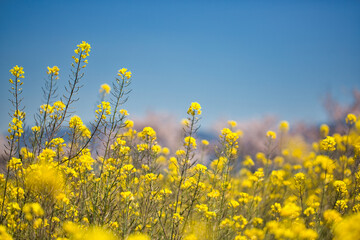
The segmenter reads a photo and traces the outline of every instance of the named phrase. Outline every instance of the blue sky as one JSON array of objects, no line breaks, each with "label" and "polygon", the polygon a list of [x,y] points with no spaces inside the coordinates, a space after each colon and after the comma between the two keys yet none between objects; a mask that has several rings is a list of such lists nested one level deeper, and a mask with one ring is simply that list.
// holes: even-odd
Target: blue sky
[{"label": "blue sky", "polygon": [[125,106],[133,118],[144,116],[147,111],[168,112],[179,118],[185,117],[187,108],[192,101],[198,101],[203,107],[203,125],[208,126],[218,118],[224,118],[241,120],[261,117],[270,114],[276,115],[281,119],[292,121],[302,120],[315,123],[327,120],[321,102],[327,92],[331,92],[340,102],[349,103],[351,91],[356,88],[360,90],[360,1],[166,1],[23,1],[1,0],[0,5],[0,110],[3,114],[0,118],[0,132],[6,131],[9,118],[6,114],[10,105],[7,101],[10,75],[9,70],[16,65],[22,65],[25,71],[24,96],[28,121],[32,121],[32,115],[42,103],[41,91],[46,75],[46,67],[56,65],[60,68],[59,93],[63,93],[63,87],[68,78],[73,51],[81,41],[88,41],[92,47],[80,95],[80,101],[74,106],[77,114],[86,122],[92,120],[94,107],[98,98],[99,85],[112,82],[119,68],[125,67],[133,72],[132,94]]}]

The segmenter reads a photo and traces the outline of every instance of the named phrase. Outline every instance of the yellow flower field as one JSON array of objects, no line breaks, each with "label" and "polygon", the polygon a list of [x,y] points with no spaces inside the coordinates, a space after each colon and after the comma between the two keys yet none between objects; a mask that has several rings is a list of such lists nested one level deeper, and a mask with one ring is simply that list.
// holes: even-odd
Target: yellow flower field
[{"label": "yellow flower field", "polygon": [[[103,84],[100,89],[101,99],[94,112],[94,121],[89,125],[85,125],[79,116],[73,115],[70,110],[82,85],[81,79],[84,75],[91,50],[90,44],[83,42],[75,48],[72,65],[72,74],[63,97],[57,100],[55,84],[62,73],[57,66],[48,67],[44,92],[46,101],[35,116],[35,125],[24,129],[26,115],[21,101],[22,85],[27,84],[24,69],[17,66],[10,70],[11,112],[12,117],[8,130],[6,154],[6,169],[0,176],[0,239],[122,239],[126,240],[155,239],[175,240],[280,239],[360,239],[360,123],[359,116],[349,113],[344,121],[345,133],[332,133],[327,125],[322,125],[318,131],[319,138],[316,142],[297,145],[289,131],[290,127],[287,121],[280,122],[277,131],[267,131],[262,140],[267,148],[253,156],[241,155],[242,134],[235,121],[229,121],[227,128],[219,129],[217,144],[209,144],[209,139],[199,139],[197,134],[204,109],[196,102],[192,102],[188,109],[184,109],[183,136],[180,149],[171,152],[168,147],[159,145],[156,132],[150,125],[139,131],[135,130],[136,123],[127,118],[128,112],[123,107],[129,95],[132,73],[124,67],[117,72],[112,85]],[[209,162],[203,161],[203,152],[212,152],[214,157]]]}]

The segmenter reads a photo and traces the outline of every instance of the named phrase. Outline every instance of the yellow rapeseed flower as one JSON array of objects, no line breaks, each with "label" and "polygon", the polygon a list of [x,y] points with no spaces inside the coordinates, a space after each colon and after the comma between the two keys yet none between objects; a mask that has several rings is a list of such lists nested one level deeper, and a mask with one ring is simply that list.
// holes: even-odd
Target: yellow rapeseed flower
[{"label": "yellow rapeseed flower", "polygon": [[328,136],[320,142],[320,149],[324,151],[329,151],[331,152],[336,150],[335,145],[336,145],[336,141],[335,141],[334,137]]},{"label": "yellow rapeseed flower", "polygon": [[334,230],[334,239],[337,240],[350,240],[359,239],[360,233],[359,223],[360,221],[360,213],[356,213],[358,214],[351,215],[346,218],[337,224]]},{"label": "yellow rapeseed flower", "polygon": [[169,148],[165,147],[162,148],[162,153],[165,155],[169,155],[170,152]]},{"label": "yellow rapeseed flower", "polygon": [[325,223],[331,226],[336,223],[340,222],[342,219],[341,214],[337,211],[333,209],[328,209],[323,213],[323,217],[325,221]]},{"label": "yellow rapeseed flower", "polygon": [[350,113],[351,114],[348,114],[346,118],[346,122],[348,125],[352,125],[356,122],[357,118],[354,114]]},{"label": "yellow rapeseed flower", "polygon": [[123,166],[120,171],[122,173],[128,174],[136,172],[136,168],[131,164],[127,164]]},{"label": "yellow rapeseed flower", "polygon": [[177,156],[185,155],[187,153],[183,150],[177,150],[175,153],[176,157]]},{"label": "yellow rapeseed flower", "polygon": [[340,180],[336,180],[338,181],[334,181],[333,185],[337,193],[341,196],[343,196],[347,194],[347,188],[346,183]]},{"label": "yellow rapeseed flower", "polygon": [[209,141],[204,139],[204,140],[201,141],[201,143],[205,146],[209,145]]},{"label": "yellow rapeseed flower", "polygon": [[184,146],[190,146],[191,148],[196,149],[197,145],[196,143],[196,139],[192,137],[189,136],[185,137],[184,141],[184,143],[185,141]]},{"label": "yellow rapeseed flower", "polygon": [[65,184],[63,176],[59,170],[52,164],[46,162],[42,162],[44,163],[30,165],[26,172],[25,179],[25,184],[28,188],[35,196],[40,195],[48,198],[53,199],[60,193],[64,192],[64,184]]},{"label": "yellow rapeseed flower", "polygon": [[205,204],[196,204],[195,209],[199,212],[207,212],[208,210],[208,206]]},{"label": "yellow rapeseed flower", "polygon": [[75,50],[75,52],[76,54],[81,53],[82,58],[87,58],[85,57],[89,56],[89,52],[91,51],[91,47],[90,44],[84,41],[81,41],[83,42],[76,46],[79,48]]},{"label": "yellow rapeseed flower", "polygon": [[220,196],[220,192],[217,190],[214,189],[209,193],[206,195],[211,198],[216,198]]},{"label": "yellow rapeseed flower", "polygon": [[75,128],[80,126],[84,124],[83,123],[80,117],[79,117],[75,115],[76,116],[71,117],[70,121],[69,122],[69,127],[71,128]]},{"label": "yellow rapeseed flower", "polygon": [[25,215],[25,218],[30,221],[31,219],[32,221],[33,217],[40,217],[44,215],[44,211],[39,203],[26,203],[23,208],[23,211]]},{"label": "yellow rapeseed flower", "polygon": [[153,128],[149,127],[146,127],[142,129],[144,130],[137,135],[144,140],[148,140],[152,141],[156,140],[156,133]]},{"label": "yellow rapeseed flower", "polygon": [[53,108],[54,109],[57,111],[63,111],[66,106],[65,105],[62,101],[56,101],[55,103],[54,101]]},{"label": "yellow rapeseed flower", "polygon": [[326,124],[322,124],[320,127],[320,133],[322,138],[326,138],[324,137],[328,136],[329,132],[329,126]]},{"label": "yellow rapeseed flower", "polygon": [[238,201],[234,200],[230,200],[228,204],[229,207],[232,208],[236,208],[240,205]]},{"label": "yellow rapeseed flower", "polygon": [[299,216],[301,212],[301,208],[294,203],[290,202],[291,203],[284,204],[286,205],[281,208],[280,214],[282,217],[286,217],[291,219],[295,219]]},{"label": "yellow rapeseed flower", "polygon": [[107,84],[102,84],[100,87],[100,88],[99,92],[103,94],[109,94],[111,90],[111,87]]},{"label": "yellow rapeseed flower", "polygon": [[127,110],[123,109],[122,109],[119,111],[121,115],[128,116],[129,114]]},{"label": "yellow rapeseed flower", "polygon": [[23,67],[20,67],[17,65],[11,69],[10,72],[13,75],[18,78],[24,78],[23,73],[24,75]]},{"label": "yellow rapeseed flower", "polygon": [[275,204],[271,205],[271,212],[274,217],[279,216],[279,215],[281,212],[282,208],[280,203],[273,203]]},{"label": "yellow rapeseed flower", "polygon": [[229,120],[228,123],[229,126],[233,128],[237,126],[237,122],[233,120]]},{"label": "yellow rapeseed flower", "polygon": [[238,216],[234,216],[233,219],[235,222],[235,228],[241,230],[239,229],[244,229],[248,222],[246,218],[241,215],[236,215]]},{"label": "yellow rapeseed flower", "polygon": [[125,73],[125,77],[128,79],[130,79],[132,75],[131,71],[129,71]]},{"label": "yellow rapeseed flower", "polygon": [[124,123],[125,127],[128,128],[132,128],[134,126],[134,122],[131,120],[126,120]]},{"label": "yellow rapeseed flower", "polygon": [[5,226],[1,225],[0,226],[0,239],[3,240],[11,240],[13,239],[9,233],[7,233],[6,228]]},{"label": "yellow rapeseed flower", "polygon": [[246,155],[242,163],[244,166],[249,167],[254,166],[255,164],[252,159],[248,154],[247,157]]},{"label": "yellow rapeseed flower", "polygon": [[12,157],[9,162],[8,165],[9,169],[12,170],[16,170],[21,168],[22,166],[22,161],[20,159],[13,157]]},{"label": "yellow rapeseed flower", "polygon": [[270,139],[276,139],[276,133],[272,131],[268,131],[266,134],[266,136]]},{"label": "yellow rapeseed flower", "polygon": [[50,74],[48,75],[52,74],[56,76],[59,74],[59,68],[56,66],[51,67],[53,68],[47,67],[47,70],[48,68],[47,74]]},{"label": "yellow rapeseed flower", "polygon": [[198,164],[194,167],[195,171],[203,173],[205,173],[207,169],[207,167],[201,164]]},{"label": "yellow rapeseed flower", "polygon": [[121,192],[120,194],[123,199],[123,200],[128,201],[130,201],[134,199],[134,197],[132,193],[133,192],[127,191],[125,192]]},{"label": "yellow rapeseed flower", "polygon": [[295,182],[295,185],[298,187],[303,187],[305,183],[305,174],[301,172],[296,174],[295,174],[294,178]]},{"label": "yellow rapeseed flower", "polygon": [[287,121],[284,121],[280,122],[279,127],[279,131],[281,132],[285,132],[283,133],[288,132],[289,128],[289,123]]},{"label": "yellow rapeseed flower", "polygon": [[181,124],[186,127],[188,127],[190,123],[188,119],[182,119]]},{"label": "yellow rapeseed flower", "polygon": [[201,113],[201,108],[200,104],[196,102],[192,102],[187,112],[189,114],[193,116],[196,115],[201,115],[202,111]]},{"label": "yellow rapeseed flower", "polygon": [[117,75],[121,77],[123,80],[125,76],[127,79],[130,79],[132,75],[131,71],[126,71],[129,69],[125,68],[123,68],[119,70]]},{"label": "yellow rapeseed flower", "polygon": [[41,128],[39,127],[41,126],[35,126],[30,129],[34,132],[39,132]]},{"label": "yellow rapeseed flower", "polygon": [[119,70],[120,75],[121,74],[126,74],[124,73],[128,70],[125,68],[123,68]]},{"label": "yellow rapeseed flower", "polygon": [[184,220],[184,216],[183,218],[179,213],[174,213],[173,215],[173,219],[178,221],[181,222]]}]

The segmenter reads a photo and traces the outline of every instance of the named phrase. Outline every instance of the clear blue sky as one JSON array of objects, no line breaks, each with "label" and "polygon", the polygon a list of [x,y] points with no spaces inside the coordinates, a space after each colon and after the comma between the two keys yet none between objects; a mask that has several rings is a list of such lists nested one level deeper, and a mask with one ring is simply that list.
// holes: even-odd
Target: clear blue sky
[{"label": "clear blue sky", "polygon": [[98,98],[98,88],[103,83],[110,83],[114,78],[118,69],[126,67],[133,72],[132,92],[126,107],[133,118],[143,116],[149,110],[174,113],[179,118],[186,116],[186,109],[192,101],[198,101],[203,107],[203,125],[208,125],[218,118],[241,119],[255,118],[270,114],[276,114],[282,119],[313,122],[326,121],[326,116],[320,100],[330,91],[342,102],[349,101],[349,95],[354,88],[360,89],[360,1],[157,1],[24,1],[0,0],[0,93],[1,107],[0,128],[2,133],[6,129],[9,118],[6,114],[8,107],[9,69],[16,65],[22,65],[25,71],[24,96],[28,120],[32,120],[31,116],[41,104],[41,88],[46,77],[46,67],[56,65],[60,68],[59,90],[63,93],[63,86],[68,78],[73,51],[78,43],[84,40],[90,43],[92,47],[81,91],[76,113],[86,122],[93,119],[94,104]]}]

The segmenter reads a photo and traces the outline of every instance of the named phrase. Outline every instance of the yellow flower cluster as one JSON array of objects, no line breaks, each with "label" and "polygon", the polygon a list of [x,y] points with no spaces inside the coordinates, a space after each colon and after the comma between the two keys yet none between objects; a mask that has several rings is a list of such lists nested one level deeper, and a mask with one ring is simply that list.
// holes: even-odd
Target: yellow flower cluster
[{"label": "yellow flower cluster", "polygon": [[53,68],[47,67],[47,70],[48,68],[47,74],[52,75],[58,76],[59,75],[59,71],[60,69],[56,66],[51,67]]},{"label": "yellow flower cluster", "polygon": [[129,114],[127,110],[123,109],[122,109],[119,111],[121,115],[126,116],[130,115]]},{"label": "yellow flower cluster", "polygon": [[221,130],[222,135],[220,135],[220,138],[224,138],[225,141],[230,144],[236,143],[236,142],[239,137],[237,134],[238,133],[233,132],[229,129],[227,128],[225,128]]},{"label": "yellow flower cluster", "polygon": [[82,58],[85,59],[88,55],[89,57],[89,52],[91,51],[91,47],[90,44],[84,41],[82,41],[82,43],[76,46],[79,47],[73,51],[77,54],[79,54],[80,53]]},{"label": "yellow flower cluster", "polygon": [[102,100],[101,104],[97,105],[97,109],[98,108],[95,112],[97,114],[96,116],[97,120],[98,118],[102,119],[106,119],[107,115],[110,115],[111,113],[111,106],[109,102],[103,101]]},{"label": "yellow flower cluster", "polygon": [[44,211],[39,203],[35,202],[37,203],[26,203],[23,208],[23,212],[25,213],[25,218],[30,221],[31,219],[32,221],[33,217],[40,217],[44,215]]},{"label": "yellow flower cluster", "polygon": [[342,181],[338,180],[336,181],[334,181],[333,185],[336,191],[340,196],[341,197],[347,194],[347,190],[346,183]]},{"label": "yellow flower cluster", "polygon": [[351,113],[347,115],[346,119],[346,123],[350,125],[352,125],[357,121],[357,117],[353,114],[352,115]]},{"label": "yellow flower cluster", "polygon": [[205,146],[209,145],[209,141],[204,139],[200,142]]},{"label": "yellow flower cluster", "polygon": [[24,74],[23,67],[20,67],[17,65],[11,69],[10,72],[11,74],[17,78],[24,78]]},{"label": "yellow flower cluster", "polygon": [[75,115],[76,116],[71,117],[70,121],[69,122],[69,127],[82,134],[80,135],[84,137],[90,138],[91,133],[88,129],[83,123],[80,117]]},{"label": "yellow flower cluster", "polygon": [[54,101],[53,108],[55,111],[63,111],[65,107],[65,104],[61,101],[56,101],[55,103]]},{"label": "yellow flower cluster", "polygon": [[[77,49],[74,50],[75,54],[79,55],[77,56],[72,56],[76,64],[80,64],[82,62],[86,64],[88,63],[88,60],[86,59],[89,55],[90,50],[91,52],[91,48],[90,44],[84,41],[81,41],[83,42],[78,45],[77,44]],[[86,66],[87,65],[83,65],[82,68],[85,68]],[[72,64],[73,67],[76,67],[74,66],[76,65]]]},{"label": "yellow flower cluster", "polygon": [[22,120],[16,117],[15,116],[10,124],[9,122],[9,127],[8,132],[11,133],[9,134],[14,133],[14,135],[10,135],[11,140],[14,137],[12,136],[21,137],[22,133],[24,132],[23,128],[23,124]]},{"label": "yellow flower cluster", "polygon": [[201,106],[200,104],[196,102],[192,102],[187,112],[189,114],[193,116],[197,115],[201,115],[202,111],[201,110]]},{"label": "yellow flower cluster", "polygon": [[30,129],[34,132],[39,132],[41,128],[40,126],[34,126]]},{"label": "yellow flower cluster", "polygon": [[65,142],[63,138],[55,138],[51,140],[49,144],[49,147],[53,147],[53,148],[57,149],[58,152],[62,152],[64,147],[66,147],[66,143],[63,142]]},{"label": "yellow flower cluster", "polygon": [[128,71],[128,69],[124,68],[120,69],[118,72],[118,77],[119,75],[122,79],[127,78],[125,79],[130,79],[132,75],[131,71]]},{"label": "yellow flower cluster", "polygon": [[[65,97],[65,102],[58,101],[42,105],[31,132],[24,134],[25,114],[18,110],[13,114],[9,130],[5,173],[0,174],[0,192],[2,197],[0,203],[0,239],[121,239],[125,240],[144,239],[211,239],[215,240],[276,239],[357,239],[360,234],[358,227],[360,207],[360,171],[359,167],[360,145],[360,123],[355,114],[349,114],[345,119],[346,135],[330,132],[328,125],[323,125],[313,135],[316,139],[312,144],[296,133],[288,134],[290,124],[283,120],[278,127],[279,137],[272,130],[263,135],[258,145],[265,146],[261,152],[245,153],[246,146],[241,139],[243,132],[238,129],[235,121],[224,122],[228,127],[222,129],[217,141],[201,140],[201,147],[197,146],[199,117],[202,113],[200,103],[193,102],[188,109],[189,118],[183,121],[184,134],[172,148],[159,145],[167,142],[151,127],[144,127],[139,133],[134,128],[134,122],[126,118],[129,113],[114,101],[100,103],[96,111],[96,119],[91,124],[93,130],[92,135],[79,116],[69,116],[66,111],[72,100]],[[90,52],[90,45],[84,42],[76,49],[78,68]],[[118,73],[122,80],[116,78],[114,84],[130,84],[131,72],[124,68]],[[10,72],[18,79],[11,84],[17,85],[23,74],[22,68],[16,66]],[[58,68],[48,68],[48,74],[58,76]],[[109,92],[111,87],[103,85],[103,93]],[[123,92],[115,88],[112,97]],[[63,125],[68,118],[68,128]]]},{"label": "yellow flower cluster", "polygon": [[289,131],[289,123],[286,121],[282,121],[281,123],[280,121],[279,127],[279,131],[285,133]]},{"label": "yellow flower cluster", "polygon": [[62,115],[62,113],[64,110],[66,106],[65,105],[62,101],[58,101],[54,102],[53,106],[49,105],[51,104],[44,104],[40,106],[40,114],[45,114],[45,113],[52,119],[57,120],[61,119]]},{"label": "yellow flower cluster", "polygon": [[297,174],[296,173],[294,177],[295,183],[295,187],[296,185],[299,189],[300,188],[305,186],[305,174],[303,173],[298,173]]},{"label": "yellow flower cluster", "polygon": [[109,94],[111,90],[111,87],[107,84],[102,84],[100,87],[100,88],[99,92],[105,94]]},{"label": "yellow flower cluster", "polygon": [[144,140],[156,141],[154,140],[156,140],[156,133],[153,128],[149,127],[144,127],[142,131],[138,133],[138,136]]},{"label": "yellow flower cluster", "polygon": [[324,124],[323,123],[320,127],[320,131],[321,137],[325,138],[326,137],[327,137],[329,133],[329,129],[330,130],[328,125]]},{"label": "yellow flower cluster", "polygon": [[336,150],[335,145],[336,145],[336,141],[335,141],[334,137],[328,136],[320,142],[320,149],[324,151],[328,151],[331,152]]},{"label": "yellow flower cluster", "polygon": [[185,137],[184,141],[184,145],[187,147],[188,146],[194,149],[196,149],[197,145],[196,143],[196,139],[192,137],[188,136],[189,137]]},{"label": "yellow flower cluster", "polygon": [[233,120],[229,120],[228,123],[228,124],[230,127],[235,128],[237,126],[237,122]]},{"label": "yellow flower cluster", "polygon": [[0,239],[5,240],[11,240],[13,239],[10,234],[6,231],[6,227],[2,225],[0,225]]},{"label": "yellow flower cluster", "polygon": [[266,136],[270,139],[276,139],[276,133],[272,131],[268,131],[266,134]]},{"label": "yellow flower cluster", "polygon": [[33,193],[37,195],[37,197],[42,197],[50,199],[54,199],[59,194],[63,192],[64,186],[64,181],[62,173],[51,163],[43,162],[44,163],[30,165],[25,174],[25,183],[28,189],[30,189]]},{"label": "yellow flower cluster", "polygon": [[9,162],[8,165],[9,169],[17,170],[21,168],[22,166],[22,161],[20,159],[12,157]]},{"label": "yellow flower cluster", "polygon": [[231,155],[236,155],[237,153],[238,145],[238,141],[239,135],[235,132],[231,131],[229,128],[225,128],[221,130],[221,135],[218,137],[223,140],[226,147],[227,152]]}]

